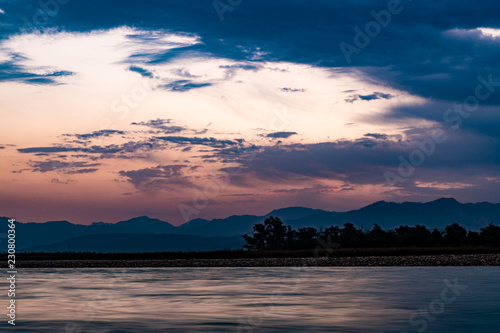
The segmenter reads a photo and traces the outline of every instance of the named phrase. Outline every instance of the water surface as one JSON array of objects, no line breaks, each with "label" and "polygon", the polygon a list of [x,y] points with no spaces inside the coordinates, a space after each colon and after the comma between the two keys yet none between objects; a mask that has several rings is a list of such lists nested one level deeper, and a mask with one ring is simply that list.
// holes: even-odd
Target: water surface
[{"label": "water surface", "polygon": [[[152,268],[68,269],[23,269],[18,274],[17,332],[271,332],[415,332],[419,330],[429,332],[500,332],[500,267],[450,267],[326,268],[308,267],[280,268]],[[447,287],[445,280],[458,285],[454,291]]]}]

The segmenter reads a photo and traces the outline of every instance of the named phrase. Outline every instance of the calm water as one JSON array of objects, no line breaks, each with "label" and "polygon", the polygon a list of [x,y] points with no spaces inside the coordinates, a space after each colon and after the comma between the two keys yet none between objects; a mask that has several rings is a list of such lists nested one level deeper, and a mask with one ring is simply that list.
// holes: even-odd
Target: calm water
[{"label": "calm water", "polygon": [[[5,322],[0,327],[0,331],[33,332],[294,332],[416,332],[420,329],[429,332],[500,332],[500,267],[377,268],[310,268],[175,268],[153,269],[23,269],[18,274],[18,323],[15,329],[7,330]],[[446,286],[445,279],[458,286],[451,290]]]}]

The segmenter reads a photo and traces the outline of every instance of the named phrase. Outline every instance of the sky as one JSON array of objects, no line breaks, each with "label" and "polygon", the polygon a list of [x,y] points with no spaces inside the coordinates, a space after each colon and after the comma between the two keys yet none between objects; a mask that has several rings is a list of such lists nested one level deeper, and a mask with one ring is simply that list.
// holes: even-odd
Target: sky
[{"label": "sky", "polygon": [[131,1],[62,0],[30,1],[0,0],[0,215],[28,221],[68,220],[75,223],[112,222],[145,215],[178,225],[196,218],[220,218],[235,214],[265,214],[278,207],[301,206],[338,211],[356,209],[377,201],[430,201],[440,197],[453,197],[462,202],[500,202],[500,22],[498,1],[403,1],[199,0]]}]

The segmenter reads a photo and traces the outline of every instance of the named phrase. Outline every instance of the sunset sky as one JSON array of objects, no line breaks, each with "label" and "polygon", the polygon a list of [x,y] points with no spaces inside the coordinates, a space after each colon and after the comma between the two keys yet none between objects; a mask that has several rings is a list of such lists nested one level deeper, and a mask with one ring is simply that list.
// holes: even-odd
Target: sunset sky
[{"label": "sunset sky", "polygon": [[24,1],[0,0],[0,216],[14,217],[21,221],[69,220],[76,223],[113,222],[147,214],[177,225],[191,219],[224,217],[235,214],[265,214],[278,207],[299,206],[340,211],[359,208],[376,201],[429,201],[441,197],[454,197],[461,202],[500,202],[500,2],[483,0],[480,4],[462,1],[367,1],[213,0],[121,1],[70,0]]}]

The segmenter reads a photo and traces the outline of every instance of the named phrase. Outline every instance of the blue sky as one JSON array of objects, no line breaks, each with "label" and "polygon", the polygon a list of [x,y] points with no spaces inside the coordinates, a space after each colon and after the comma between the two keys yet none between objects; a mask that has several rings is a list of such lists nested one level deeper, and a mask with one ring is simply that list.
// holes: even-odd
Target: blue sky
[{"label": "blue sky", "polygon": [[35,221],[66,219],[84,223],[100,220],[113,221],[143,214],[158,217],[178,224],[196,217],[220,217],[238,213],[266,213],[274,208],[299,205],[332,210],[354,209],[377,200],[425,201],[448,195],[465,202],[499,201],[500,157],[500,68],[497,64],[500,48],[499,2],[447,1],[227,1],[82,1],[78,0],[20,1],[0,1],[1,154],[0,177],[5,186],[0,192],[2,214]]}]

